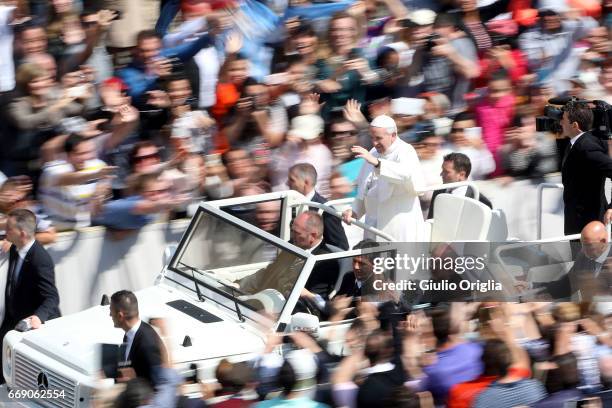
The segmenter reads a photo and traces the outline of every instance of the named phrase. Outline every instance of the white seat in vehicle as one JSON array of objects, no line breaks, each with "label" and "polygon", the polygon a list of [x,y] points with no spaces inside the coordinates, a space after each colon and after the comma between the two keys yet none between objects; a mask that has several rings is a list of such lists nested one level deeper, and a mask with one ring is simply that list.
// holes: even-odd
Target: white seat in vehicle
[{"label": "white seat in vehicle", "polygon": [[488,233],[486,239],[491,242],[506,242],[508,239],[508,229],[506,216],[503,210],[495,208],[491,212],[492,216],[490,225]]},{"label": "white seat in vehicle", "polygon": [[482,241],[487,240],[491,224],[492,212],[490,208],[478,201],[467,197],[444,193],[437,196],[434,205],[434,216],[429,239],[430,242],[473,241]]}]

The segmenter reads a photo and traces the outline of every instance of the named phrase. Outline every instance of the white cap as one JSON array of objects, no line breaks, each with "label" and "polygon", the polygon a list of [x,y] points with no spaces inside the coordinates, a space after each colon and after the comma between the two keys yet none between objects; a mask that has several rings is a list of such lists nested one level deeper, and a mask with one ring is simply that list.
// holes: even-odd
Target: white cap
[{"label": "white cap", "polygon": [[296,350],[292,350],[286,354],[285,359],[291,366],[295,372],[297,383],[293,391],[303,391],[308,390],[316,386],[317,365],[313,353],[305,349],[300,349]]},{"label": "white cap", "polygon": [[422,26],[430,25],[434,23],[436,17],[436,13],[429,9],[418,9],[408,14],[408,18],[411,22],[417,25]]},{"label": "white cap", "polygon": [[299,331],[309,333],[316,336],[318,334],[319,326],[319,320],[316,316],[306,313],[295,313],[291,318],[290,325],[291,331]]},{"label": "white cap", "polygon": [[608,296],[602,295],[604,296],[594,296],[593,299],[594,306],[594,310],[600,314],[605,316],[611,314],[612,314],[612,296]]},{"label": "white cap", "polygon": [[399,115],[416,116],[424,114],[424,108],[426,101],[425,99],[417,98],[412,98],[400,97],[402,98],[391,99],[391,111],[393,115]]},{"label": "white cap", "polygon": [[373,119],[371,123],[370,124],[371,127],[384,128],[395,133],[397,133],[397,127],[395,121],[390,117],[386,115],[380,115]]},{"label": "white cap", "polygon": [[304,115],[298,116],[292,119],[291,124],[291,129],[289,130],[289,134],[300,138],[304,140],[312,140],[317,138],[323,133],[324,127],[324,121],[319,115],[313,114]]}]

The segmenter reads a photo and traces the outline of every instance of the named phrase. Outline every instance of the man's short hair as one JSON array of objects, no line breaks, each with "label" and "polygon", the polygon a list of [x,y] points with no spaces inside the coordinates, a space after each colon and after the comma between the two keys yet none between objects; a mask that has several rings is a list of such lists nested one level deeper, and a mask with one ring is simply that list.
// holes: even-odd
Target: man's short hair
[{"label": "man's short hair", "polygon": [[34,237],[36,232],[36,217],[32,211],[25,209],[15,209],[9,212],[8,217],[13,218],[15,222],[18,229],[25,232],[29,237]]},{"label": "man's short hair", "polygon": [[503,341],[498,339],[486,340],[481,358],[483,362],[485,375],[492,376],[502,377],[506,375],[512,363],[512,356],[509,349]]},{"label": "man's short hair", "polygon": [[458,329],[457,325],[453,322],[451,314],[449,308],[441,308],[437,309],[434,309],[431,313],[433,332],[439,346],[444,344],[450,340],[450,336],[458,333]]},{"label": "man's short hair", "polygon": [[146,405],[153,395],[154,391],[148,381],[142,378],[137,377],[128,381],[125,389],[117,398],[113,407],[120,408],[125,408],[129,407],[142,406]]},{"label": "man's short hair", "polygon": [[64,151],[67,153],[72,153],[80,143],[87,141],[87,139],[77,134],[73,133],[66,138],[66,139],[64,143]]},{"label": "man's short hair", "polygon": [[136,40],[136,44],[139,45],[141,41],[147,40],[148,39],[155,38],[161,41],[161,37],[154,31],[156,30],[148,29],[140,31],[137,35]]},{"label": "man's short hair", "polygon": [[315,185],[317,181],[317,174],[316,170],[314,166],[308,163],[300,163],[293,165],[289,170],[289,174],[293,174],[303,180],[310,180],[312,185]]},{"label": "man's short hair", "polygon": [[451,27],[456,28],[458,25],[457,19],[451,14],[447,13],[441,13],[436,16],[436,17],[434,21],[434,28]]},{"label": "man's short hair", "polygon": [[443,161],[445,162],[449,161],[453,163],[453,166],[456,172],[464,171],[466,178],[470,176],[471,170],[471,162],[468,156],[462,153],[453,152],[453,153],[448,154],[443,157]]},{"label": "man's short hair", "polygon": [[[381,245],[379,243],[371,239],[364,239],[353,246],[352,250],[357,250],[371,248],[377,248]],[[363,254],[362,256],[367,258],[368,259],[373,263],[375,258],[377,258],[380,254],[376,252],[370,252],[372,253]]]},{"label": "man's short hair", "polygon": [[587,106],[583,104],[579,103],[570,103],[566,105],[565,110],[567,113],[570,124],[575,122],[579,124],[578,125],[581,131],[588,131],[592,129],[594,119],[592,110]]},{"label": "man's short hair", "polygon": [[149,173],[144,173],[137,176],[134,181],[132,187],[133,192],[137,194],[141,194],[145,192],[147,187],[150,183],[157,182],[160,176],[160,172],[153,172]]},{"label": "man's short hair", "polygon": [[42,25],[34,21],[30,20],[30,21],[24,23],[16,26],[15,31],[16,33],[20,35],[29,30],[40,29],[46,32],[46,28]]},{"label": "man's short hair", "polygon": [[465,111],[464,111],[457,114],[454,119],[454,123],[459,122],[471,120],[469,121],[475,121],[475,117],[472,113]]},{"label": "man's short hair", "polygon": [[313,211],[305,211],[306,216],[305,225],[309,232],[312,231],[316,232],[318,238],[323,237],[324,227],[322,217],[317,212]]},{"label": "man's short hair", "polygon": [[111,304],[115,306],[117,310],[124,313],[127,318],[133,318],[138,317],[139,313],[138,305],[138,301],[134,293],[130,291],[124,290],[116,292],[111,296]]}]

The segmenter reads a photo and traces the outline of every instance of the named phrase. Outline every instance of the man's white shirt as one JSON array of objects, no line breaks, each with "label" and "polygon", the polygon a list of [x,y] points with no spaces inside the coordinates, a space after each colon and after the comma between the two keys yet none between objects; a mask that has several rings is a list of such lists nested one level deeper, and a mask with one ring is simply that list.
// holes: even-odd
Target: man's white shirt
[{"label": "man's white shirt", "polygon": [[126,343],[126,348],[124,358],[125,361],[127,361],[130,353],[134,338],[141,324],[141,320],[138,320],[136,324],[129,330],[126,333],[127,340]]}]

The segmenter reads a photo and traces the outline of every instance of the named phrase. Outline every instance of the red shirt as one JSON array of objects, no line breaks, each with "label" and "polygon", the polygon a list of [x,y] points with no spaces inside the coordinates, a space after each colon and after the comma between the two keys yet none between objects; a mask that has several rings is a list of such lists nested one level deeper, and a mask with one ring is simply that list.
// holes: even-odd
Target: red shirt
[{"label": "red shirt", "polygon": [[[451,388],[447,404],[447,408],[468,408],[472,406],[472,404],[477,396],[494,381],[499,378],[496,376],[481,376],[474,380],[458,384]],[[531,378],[531,370],[511,367],[508,371],[508,375],[520,378]]]},{"label": "red shirt", "polygon": [[462,383],[456,385],[451,388],[447,404],[447,408],[468,408],[472,406],[472,403],[480,392],[484,390],[491,383],[499,377],[496,376],[482,376],[474,380]]}]

